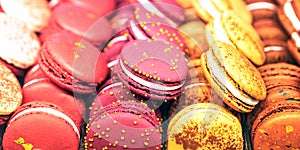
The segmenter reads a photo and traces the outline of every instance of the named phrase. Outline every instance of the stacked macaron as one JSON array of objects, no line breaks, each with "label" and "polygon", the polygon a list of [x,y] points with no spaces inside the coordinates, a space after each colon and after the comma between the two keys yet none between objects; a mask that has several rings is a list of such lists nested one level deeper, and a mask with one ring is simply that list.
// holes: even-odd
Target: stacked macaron
[{"label": "stacked macaron", "polygon": [[278,17],[280,22],[288,34],[289,38],[287,45],[291,54],[297,63],[300,64],[299,44],[300,38],[299,39],[300,23],[300,19],[299,15],[300,11],[299,12],[300,2],[296,0],[286,0],[284,1],[280,1],[281,6],[280,7],[278,11]]}]

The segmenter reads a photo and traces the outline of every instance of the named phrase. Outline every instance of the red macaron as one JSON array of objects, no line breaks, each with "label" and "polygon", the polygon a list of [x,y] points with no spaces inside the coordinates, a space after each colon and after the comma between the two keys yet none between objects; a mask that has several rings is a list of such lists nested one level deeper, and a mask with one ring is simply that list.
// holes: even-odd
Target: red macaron
[{"label": "red macaron", "polygon": [[112,104],[106,106],[102,109],[98,111],[96,116],[94,116],[88,124],[86,130],[87,134],[85,138],[85,149],[99,149],[107,147],[107,148],[120,149],[160,149],[162,140],[161,133],[160,124],[155,115],[149,108],[140,103],[134,102],[122,102],[118,103]]},{"label": "red macaron", "polygon": [[3,137],[3,149],[61,149],[78,150],[79,146],[80,136],[80,132],[76,125],[70,117],[63,112],[61,108],[53,104],[45,103],[47,102],[36,101],[21,106],[12,116],[9,121]]},{"label": "red macaron", "polygon": [[128,43],[124,46],[119,58],[119,62],[117,66],[116,72],[123,83],[132,91],[146,98],[151,98],[161,100],[167,100],[176,99],[180,94],[187,75],[188,69],[188,61],[186,57],[184,52],[178,47],[169,42],[158,40],[136,40]]},{"label": "red macaron", "polygon": [[97,48],[93,45],[87,41],[78,36],[70,34],[63,32],[65,33],[57,33],[48,38],[42,47],[39,58],[39,64],[41,68],[50,79],[55,83],[61,87],[67,90],[77,93],[90,93],[95,91],[97,87],[106,77],[108,72],[107,63],[107,59],[105,55]]},{"label": "red macaron", "polygon": [[47,37],[54,33],[64,30],[83,37],[85,39],[96,45],[101,45],[106,40],[110,38],[112,31],[111,25],[108,20],[104,17],[88,9],[74,5],[70,3],[61,3],[53,9],[53,14],[49,24],[41,32],[41,40],[44,41],[48,38]]},{"label": "red macaron", "polygon": [[23,98],[23,102],[21,103],[25,104],[34,101],[43,101],[55,104],[56,105],[61,107],[67,114],[71,115],[79,129],[81,125],[85,116],[85,105],[83,101],[78,99],[73,96],[68,92],[60,88],[50,81],[50,80],[41,70],[37,64],[34,68],[29,71],[25,77],[25,81],[22,90]]}]

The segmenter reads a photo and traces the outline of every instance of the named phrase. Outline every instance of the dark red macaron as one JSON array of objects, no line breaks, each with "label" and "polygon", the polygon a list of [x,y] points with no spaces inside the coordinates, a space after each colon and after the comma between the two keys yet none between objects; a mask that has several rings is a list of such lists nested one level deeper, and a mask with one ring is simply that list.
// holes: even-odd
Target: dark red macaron
[{"label": "dark red macaron", "polygon": [[179,96],[186,78],[188,70],[188,61],[186,57],[184,52],[180,50],[180,48],[168,42],[159,40],[136,40],[128,43],[124,46],[119,58],[119,62],[116,70],[118,75],[120,79],[129,89],[138,94],[146,98],[151,98],[163,100],[167,100],[176,99],[177,96]]},{"label": "dark red macaron", "polygon": [[112,31],[111,25],[108,20],[104,17],[100,16],[96,13],[92,11],[82,7],[68,3],[61,3],[53,9],[53,14],[49,24],[41,31],[42,41],[47,39],[47,37],[54,33],[62,31],[67,31],[82,37],[87,40],[96,45],[100,45],[106,40],[110,38]]},{"label": "dark red macaron", "polygon": [[87,134],[85,138],[85,149],[98,149],[108,147],[106,148],[121,149],[161,149],[161,133],[160,124],[157,119],[154,113],[147,107],[140,103],[134,102],[119,102],[121,103],[112,104],[108,105],[99,111],[98,115],[93,118],[89,123],[86,128]]},{"label": "dark red macaron", "polygon": [[64,33],[56,33],[47,39],[47,41],[43,44],[38,61],[41,68],[50,79],[55,83],[61,87],[67,90],[77,93],[90,93],[96,90],[96,88],[106,77],[108,72],[107,63],[107,59],[105,55],[97,48],[93,45],[87,41],[78,36],[70,34]]},{"label": "dark red macaron", "polygon": [[55,104],[56,105],[61,107],[67,114],[71,115],[78,128],[80,128],[81,125],[85,116],[85,105],[82,100],[77,99],[69,93],[66,91],[60,88],[53,83],[52,83],[48,77],[45,77],[45,74],[41,74],[43,73],[40,69],[32,68],[35,70],[30,70],[30,72],[26,75],[25,79],[27,80],[24,85],[22,89],[23,99],[22,105],[33,101],[43,101]]},{"label": "dark red macaron", "polygon": [[45,103],[47,102],[36,101],[21,106],[12,116],[9,121],[3,137],[3,149],[65,149],[76,150],[79,148],[80,136],[80,130],[76,126],[72,119],[61,110],[61,108],[53,104]]}]

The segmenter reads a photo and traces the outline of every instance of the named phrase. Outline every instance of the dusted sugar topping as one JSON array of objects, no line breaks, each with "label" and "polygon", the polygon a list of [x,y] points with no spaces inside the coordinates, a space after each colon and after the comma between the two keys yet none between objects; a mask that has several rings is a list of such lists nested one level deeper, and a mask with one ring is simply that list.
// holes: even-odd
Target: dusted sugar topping
[{"label": "dusted sugar topping", "polygon": [[6,115],[10,114],[16,110],[21,104],[22,100],[22,96],[20,84],[15,76],[8,68],[3,65],[5,64],[0,64],[0,74],[1,78],[0,83],[0,115]]},{"label": "dusted sugar topping", "polygon": [[19,68],[25,69],[29,67],[35,63],[38,56],[38,53],[40,49],[40,43],[38,38],[36,34],[27,27],[26,25],[19,21],[3,13],[0,13],[0,46],[1,44],[0,57],[3,59],[7,62]]}]

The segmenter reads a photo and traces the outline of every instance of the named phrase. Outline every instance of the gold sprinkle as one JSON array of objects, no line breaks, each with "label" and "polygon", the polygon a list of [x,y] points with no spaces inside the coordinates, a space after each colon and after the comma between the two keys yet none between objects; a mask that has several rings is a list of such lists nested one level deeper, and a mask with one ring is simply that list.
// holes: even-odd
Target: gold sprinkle
[{"label": "gold sprinkle", "polygon": [[100,129],[100,125],[96,125],[98,126],[95,128]]},{"label": "gold sprinkle", "polygon": [[121,130],[121,133],[124,134],[127,132],[125,130]]},{"label": "gold sprinkle", "polygon": [[112,90],[109,94],[112,96],[114,93]]},{"label": "gold sprinkle", "polygon": [[107,134],[104,136],[107,138],[109,138],[109,135]]},{"label": "gold sprinkle", "polygon": [[136,125],[139,123],[135,120],[134,122],[133,120],[133,124]]},{"label": "gold sprinkle", "polygon": [[79,48],[79,49],[83,49],[87,47],[82,43],[80,42],[76,42],[73,44]]},{"label": "gold sprinkle", "polygon": [[102,139],[102,136],[100,135],[97,136],[99,137],[97,138]]},{"label": "gold sprinkle", "polygon": [[126,149],[129,147],[126,145],[124,145],[123,148]]},{"label": "gold sprinkle", "polygon": [[110,128],[106,128],[106,131],[110,131]]},{"label": "gold sprinkle", "polygon": [[133,145],[135,142],[135,140],[132,139],[131,142]]},{"label": "gold sprinkle", "polygon": [[87,13],[86,16],[91,19],[95,18],[95,15],[92,13]]},{"label": "gold sprinkle", "polygon": [[148,142],[144,142],[144,146],[146,147],[150,145],[149,144]]},{"label": "gold sprinkle", "polygon": [[76,61],[80,56],[78,55],[80,54],[75,53],[74,57]]},{"label": "gold sprinkle", "polygon": [[144,137],[144,133],[141,133],[141,137]]},{"label": "gold sprinkle", "polygon": [[123,136],[122,135],[120,139],[123,141],[125,140],[125,137]]},{"label": "gold sprinkle", "polygon": [[117,124],[117,121],[115,120],[112,122],[115,124]]},{"label": "gold sprinkle", "polygon": [[288,125],[287,127],[286,125],[286,133],[294,132],[292,131],[294,130],[293,126]]},{"label": "gold sprinkle", "polygon": [[142,115],[138,115],[139,118],[142,118]]},{"label": "gold sprinkle", "polygon": [[157,74],[157,71],[152,72],[155,74]]}]

